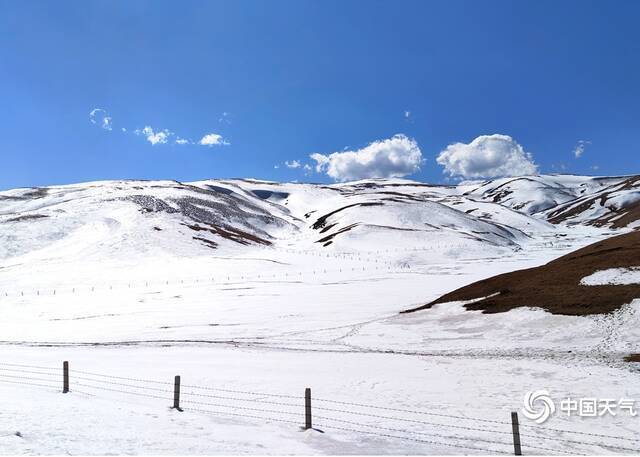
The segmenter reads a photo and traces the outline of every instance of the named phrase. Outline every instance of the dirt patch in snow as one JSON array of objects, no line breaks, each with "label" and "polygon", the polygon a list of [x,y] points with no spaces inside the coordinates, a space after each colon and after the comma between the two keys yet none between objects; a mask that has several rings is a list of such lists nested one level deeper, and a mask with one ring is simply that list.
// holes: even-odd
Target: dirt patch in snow
[{"label": "dirt patch in snow", "polygon": [[4,222],[22,222],[31,220],[35,220],[49,217],[49,216],[41,214],[33,214],[29,215],[24,215],[8,219]]},{"label": "dirt patch in snow", "polygon": [[[316,241],[316,243],[325,243],[329,241],[333,241],[333,238],[337,235],[348,231],[352,229],[357,226],[359,225],[357,224],[352,224],[343,228],[342,228],[334,233],[327,236]],[[325,246],[327,246],[326,243]]]},{"label": "dirt patch in snow", "polygon": [[201,237],[193,236],[192,238],[195,240],[200,241],[207,245],[209,247],[216,249],[218,245],[216,242]]},{"label": "dirt patch in snow", "polygon": [[[223,227],[213,224],[208,224],[204,226],[196,224],[182,224],[197,232],[204,231],[214,234],[243,245],[248,245],[252,242],[256,244],[267,245],[267,246],[273,244],[269,241],[261,238],[257,236],[230,226]],[[214,243],[217,247],[217,243],[198,237],[192,237],[201,241],[206,241],[211,247]]]},{"label": "dirt patch in snow", "polygon": [[342,207],[320,217],[316,221],[312,226],[313,229],[316,230],[324,228],[327,223],[327,219],[337,213],[353,207],[360,206],[364,207],[367,206],[383,206],[383,203],[371,202],[365,202],[359,203],[352,204]]},{"label": "dirt patch in snow", "polygon": [[580,284],[581,279],[597,271],[613,268],[629,268],[637,265],[640,254],[640,231],[613,237],[578,250],[539,267],[511,272],[474,283],[447,294],[430,303],[404,312],[412,312],[429,308],[438,303],[473,300],[483,297],[487,297],[464,306],[470,310],[480,310],[486,313],[494,313],[505,312],[518,307],[540,307],[554,314],[575,315],[587,315],[609,313],[640,297],[640,285],[612,285],[587,286]]}]

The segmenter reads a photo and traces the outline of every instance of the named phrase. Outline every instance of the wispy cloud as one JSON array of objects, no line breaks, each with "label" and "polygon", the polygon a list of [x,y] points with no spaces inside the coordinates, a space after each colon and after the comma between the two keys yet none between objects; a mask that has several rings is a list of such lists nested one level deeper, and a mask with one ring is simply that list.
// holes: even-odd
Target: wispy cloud
[{"label": "wispy cloud", "polygon": [[218,120],[219,123],[223,123],[228,125],[232,125],[231,114],[227,112],[223,112],[220,116]]},{"label": "wispy cloud", "polygon": [[296,160],[291,160],[293,161],[285,161],[284,163],[286,167],[292,169],[296,169],[302,167],[302,165],[300,161]]},{"label": "wispy cloud", "polygon": [[89,115],[89,119],[92,124],[97,125],[106,130],[111,131],[112,129],[112,119],[104,109],[99,108],[95,108],[90,111]]},{"label": "wispy cloud", "polygon": [[[166,144],[170,143],[173,137],[173,144],[178,145],[198,145],[210,147],[220,145],[227,145],[231,144],[222,135],[215,133],[207,133],[198,141],[193,140],[179,136],[169,129],[154,129],[151,125],[147,125],[142,128],[138,128],[131,130],[125,127],[120,127],[119,130],[125,134],[132,133],[137,136],[143,136],[152,146]],[[94,108],[89,113],[89,119],[91,123],[100,127],[105,130],[109,131],[113,131],[113,120],[106,110],[99,108]],[[229,113],[223,113],[223,118],[227,117]]]},{"label": "wispy cloud", "polygon": [[587,145],[591,144],[591,141],[585,140],[579,140],[577,145],[576,146],[573,151],[575,158],[581,158],[584,153],[587,146]]}]

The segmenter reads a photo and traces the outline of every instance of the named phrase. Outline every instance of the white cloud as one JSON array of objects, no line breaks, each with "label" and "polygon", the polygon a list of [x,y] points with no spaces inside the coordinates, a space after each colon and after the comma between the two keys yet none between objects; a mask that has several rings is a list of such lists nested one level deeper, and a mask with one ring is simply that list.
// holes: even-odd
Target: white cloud
[{"label": "white cloud", "polygon": [[227,112],[223,112],[219,118],[218,121],[220,123],[224,123],[229,125],[232,123],[231,118],[231,114]]},{"label": "white cloud", "polygon": [[400,134],[384,140],[376,141],[361,149],[355,151],[335,152],[327,155],[316,153],[309,155],[316,163],[315,170],[320,173],[325,173],[336,181],[345,181],[372,178],[383,178],[407,176],[418,171],[423,160],[421,151],[416,141]]},{"label": "white cloud", "polygon": [[89,119],[92,124],[98,125],[102,128],[111,132],[112,128],[112,119],[104,109],[99,108],[95,108],[90,111],[89,115]]},{"label": "white cloud", "polygon": [[583,154],[588,144],[591,144],[591,141],[583,140],[579,140],[578,143],[574,149],[573,153],[574,153],[575,158],[580,158]]},{"label": "white cloud", "polygon": [[211,133],[203,136],[199,142],[200,145],[208,146],[223,145],[227,145],[229,144],[220,134]]},{"label": "white cloud", "polygon": [[512,176],[529,175],[538,173],[538,167],[533,161],[532,155],[524,150],[514,139],[507,135],[495,134],[479,136],[469,144],[459,143],[451,144],[437,156],[437,162],[445,168],[445,172],[452,176],[462,177],[467,179],[490,178]]},{"label": "white cloud", "polygon": [[287,168],[295,169],[298,168],[299,168],[303,165],[297,160],[293,160],[291,161],[285,161],[284,163]]},{"label": "white cloud", "polygon": [[[140,129],[130,130],[124,127],[119,128],[122,133],[132,133],[136,135],[145,137],[147,141],[153,145],[166,144],[173,138],[176,139],[172,142],[177,145],[192,145],[197,144],[205,146],[226,145],[231,144],[220,135],[215,133],[205,134],[198,142],[191,139],[178,136],[173,132],[167,129],[155,130],[148,125]],[[89,119],[91,123],[109,131],[113,129],[112,117],[108,115],[107,111],[101,108],[94,108],[89,113]],[[221,118],[223,120],[229,120],[230,114],[224,111]]]},{"label": "white cloud", "polygon": [[151,126],[146,126],[142,129],[137,129],[133,132],[137,135],[141,135],[145,136],[148,141],[153,145],[160,144],[167,144],[168,140],[174,133],[166,129],[158,131],[154,131]]},{"label": "white cloud", "polygon": [[[325,171],[325,168],[327,168],[329,164],[330,160],[328,156],[318,153],[314,153],[309,155],[309,157],[316,162],[315,169],[316,172],[321,173]],[[332,153],[335,154],[341,154],[339,153]]]}]

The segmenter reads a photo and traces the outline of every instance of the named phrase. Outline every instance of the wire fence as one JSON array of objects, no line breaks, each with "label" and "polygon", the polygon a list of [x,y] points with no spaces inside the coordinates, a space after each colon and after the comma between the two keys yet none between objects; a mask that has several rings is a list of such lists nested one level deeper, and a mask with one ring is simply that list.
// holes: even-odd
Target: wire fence
[{"label": "wire fence", "polygon": [[[179,375],[173,381],[121,376],[73,369],[65,362],[62,367],[5,363],[0,361],[0,383],[48,390],[52,392],[75,393],[91,397],[99,397],[108,394],[111,400],[121,401],[133,397],[158,404],[162,403],[186,414],[201,414],[279,424],[294,425],[303,429],[358,437],[359,442],[367,438],[374,445],[382,441],[423,445],[426,453],[447,449],[469,452],[496,454],[516,454],[583,455],[576,448],[592,453],[594,449],[607,452],[640,453],[640,440],[636,438],[525,424],[520,425],[517,420],[501,420],[491,418],[452,414],[446,412],[378,405],[327,398],[314,398],[308,388],[300,395],[233,389],[220,386],[189,384],[182,384]],[[520,433],[520,427],[524,427],[525,433]]]},{"label": "wire fence", "polygon": [[[235,274],[220,274],[204,276],[179,278],[174,277],[162,279],[117,280],[103,282],[91,284],[82,284],[54,287],[43,285],[30,285],[22,287],[9,289],[0,289],[0,299],[21,297],[54,296],[64,294],[90,294],[114,291],[120,292],[129,289],[140,289],[152,287],[156,288],[165,286],[178,287],[187,287],[217,284],[225,285],[248,282],[309,280],[311,278],[320,278],[327,275],[364,272],[369,273],[393,272],[400,273],[410,271],[412,267],[406,262],[386,260],[381,256],[385,254],[395,254],[439,251],[443,249],[460,249],[464,247],[468,247],[469,243],[443,243],[437,242],[427,246],[417,247],[359,251],[323,252],[311,249],[298,249],[260,245],[260,249],[319,258],[336,259],[357,263],[353,265],[346,265],[336,268],[325,268],[318,266],[312,269],[249,274],[245,273]],[[472,246],[476,240],[469,240]]]},{"label": "wire fence", "polygon": [[177,288],[211,286],[225,286],[250,282],[298,282],[321,278],[331,275],[340,274],[374,273],[403,273],[411,270],[410,264],[392,264],[380,262],[380,265],[350,266],[344,266],[337,268],[326,268],[318,267],[308,270],[297,270],[265,273],[245,274],[220,274],[196,277],[147,280],[116,281],[72,286],[53,287],[43,286],[32,286],[9,290],[0,290],[0,299],[27,297],[51,297],[61,295],[74,295],[101,294],[110,292],[119,293],[128,290],[170,287],[173,289]]}]

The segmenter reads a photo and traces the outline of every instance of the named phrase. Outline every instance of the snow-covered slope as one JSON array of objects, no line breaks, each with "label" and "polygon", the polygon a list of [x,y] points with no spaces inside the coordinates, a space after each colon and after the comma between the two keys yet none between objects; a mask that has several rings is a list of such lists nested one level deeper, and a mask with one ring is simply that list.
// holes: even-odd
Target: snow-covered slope
[{"label": "snow-covered slope", "polygon": [[276,211],[259,198],[227,192],[225,188],[201,187],[169,181],[114,181],[32,189],[21,189],[0,193],[0,260],[26,255],[30,258],[69,257],[95,258],[145,255],[160,251],[183,255],[202,253],[220,244],[241,245],[255,244],[268,246],[276,236],[283,236],[296,228],[285,213]]},{"label": "snow-covered slope", "polygon": [[323,247],[330,251],[386,249],[433,246],[460,249],[519,249],[533,237],[555,232],[551,223],[585,224],[622,227],[636,223],[640,201],[639,178],[595,178],[575,176],[531,176],[449,186],[436,186],[405,180],[370,180],[332,185],[279,183],[253,180],[214,180],[186,183],[171,181],[112,181],[5,191],[0,193],[0,259],[28,259],[59,257],[108,258],[152,255],[159,252],[175,255],[207,254],[211,249],[232,250],[246,246],[284,246],[305,249]]},{"label": "snow-covered slope", "polygon": [[640,217],[640,176],[608,177],[596,177],[565,175],[541,175],[499,179],[478,183],[466,183],[460,186],[464,191],[464,195],[471,198],[500,204],[521,212],[545,219],[555,224],[562,223],[620,227],[632,226]]},{"label": "snow-covered slope", "polygon": [[[483,453],[479,439],[494,453],[511,452],[509,412],[520,409],[526,389],[550,388],[555,397],[640,397],[636,374],[622,361],[625,355],[638,352],[638,301],[609,316],[560,316],[525,308],[489,315],[467,310],[464,305],[441,304],[419,313],[399,314],[465,285],[514,270],[535,267],[618,232],[614,227],[589,225],[589,211],[569,221],[547,221],[549,209],[529,213],[531,196],[514,181],[510,201],[495,202],[476,185],[438,186],[403,180],[373,180],[331,185],[280,183],[251,180],[209,180],[192,183],[168,181],[113,181],[0,192],[0,396],[5,400],[1,414],[0,447],[11,453],[117,453],[404,454]],[[322,399],[448,414],[418,423],[400,413],[368,418],[346,407],[314,411],[314,421],[326,433],[298,432],[302,409],[252,403],[270,398],[257,393],[246,399],[195,397],[189,386],[295,396],[312,386],[315,409]],[[589,421],[555,415],[548,426],[635,439],[637,425],[625,415]],[[172,392],[139,390],[132,378],[171,383],[175,374],[184,376],[184,413],[169,409]],[[606,438],[599,443],[542,443],[547,452],[607,453],[619,440]],[[574,190],[555,192],[550,184],[543,193],[561,205],[580,197],[580,177],[537,177]],[[463,427],[479,428],[473,418],[504,422],[505,442],[499,443],[493,431],[461,433]],[[58,395],[60,361],[71,361],[71,394]],[[586,177],[585,196],[600,188],[597,180]],[[526,438],[523,450],[532,455],[540,440]],[[84,377],[80,371],[120,378]]]},{"label": "snow-covered slope", "polygon": [[[165,252],[177,255],[204,254],[212,248],[235,248],[245,245],[268,245],[296,240],[307,246],[317,243],[326,246],[335,243],[344,248],[360,248],[371,245],[397,244],[398,236],[409,243],[426,243],[438,236],[451,243],[472,240],[499,246],[512,246],[526,238],[520,228],[484,220],[437,201],[442,197],[419,188],[390,193],[384,185],[377,191],[361,190],[356,186],[323,186],[238,181],[209,181],[187,184],[168,181],[149,182],[123,181],[93,183],[32,189],[19,189],[0,193],[0,260],[28,255],[27,259],[58,257],[109,258]],[[496,213],[502,210],[493,204]]]},{"label": "snow-covered slope", "polygon": [[626,227],[637,227],[640,219],[640,176],[633,176],[613,182],[592,192],[586,193],[571,201],[550,209],[546,213],[548,220],[554,223],[581,224],[586,224],[598,226],[610,226],[615,228]]},{"label": "snow-covered slope", "polygon": [[368,180],[334,185],[282,183],[254,180],[211,180],[188,183],[172,181],[110,181],[14,190],[0,192],[0,266],[23,265],[53,259],[63,262],[115,262],[161,258],[172,259],[242,252],[249,255],[257,248],[320,250],[335,255],[346,252],[429,250],[434,253],[431,257],[453,258],[474,253],[497,256],[525,248],[532,241],[560,236],[564,225],[589,225],[605,227],[634,227],[640,217],[639,178],[560,176],[535,176],[447,186],[432,185],[406,180]]}]

